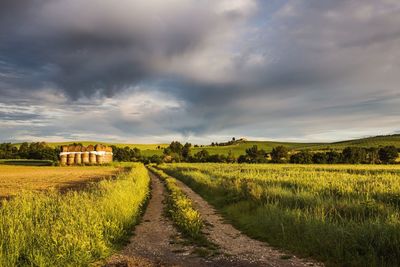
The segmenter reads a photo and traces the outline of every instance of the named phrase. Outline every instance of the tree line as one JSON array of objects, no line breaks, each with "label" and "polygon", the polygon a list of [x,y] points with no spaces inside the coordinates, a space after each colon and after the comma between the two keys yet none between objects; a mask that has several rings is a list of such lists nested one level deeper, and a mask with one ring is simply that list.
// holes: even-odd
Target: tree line
[{"label": "tree line", "polygon": [[184,144],[174,141],[168,147],[164,149],[164,156],[157,161],[170,162],[219,162],[232,163],[236,162],[241,163],[282,163],[305,164],[337,164],[341,163],[354,164],[391,164],[395,163],[398,157],[399,151],[395,146],[388,146],[377,148],[347,147],[341,152],[332,150],[327,152],[313,152],[309,150],[304,150],[292,153],[286,146],[277,146],[269,153],[255,145],[245,150],[245,154],[241,155],[236,158],[231,151],[227,155],[219,154],[210,154],[205,148],[192,155],[191,150],[192,145],[189,143]]},{"label": "tree line", "polygon": [[[388,164],[395,163],[399,153],[399,149],[394,146],[386,146],[378,148],[347,147],[341,152],[332,150],[327,152],[315,152],[308,150],[304,150],[296,152],[291,152],[286,146],[277,146],[269,153],[255,145],[245,150],[245,154],[236,157],[230,150],[228,154],[210,154],[206,148],[192,154],[192,144],[188,143],[182,144],[174,140],[168,147],[163,149],[163,155],[144,156],[138,148],[112,146],[113,152],[113,161],[119,161],[134,162],[138,161],[146,163],[177,162],[203,162],[226,163],[282,163],[305,164],[336,164],[340,163],[357,164]],[[10,143],[4,143],[0,144],[0,159],[29,159],[58,161],[60,151],[60,147],[52,147],[44,142],[37,142],[29,143],[25,142],[18,146]],[[80,145],[75,143],[73,145]]]},{"label": "tree line", "polygon": [[25,142],[18,146],[14,144],[8,143],[0,143],[0,159],[26,159],[45,160],[58,161],[60,150],[59,146],[54,148],[49,146],[44,142],[37,142],[29,143]]}]

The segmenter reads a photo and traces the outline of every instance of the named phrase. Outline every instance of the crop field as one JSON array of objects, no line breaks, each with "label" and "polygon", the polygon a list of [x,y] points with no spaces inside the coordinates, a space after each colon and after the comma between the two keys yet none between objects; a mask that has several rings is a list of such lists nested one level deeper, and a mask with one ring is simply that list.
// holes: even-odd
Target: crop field
[{"label": "crop field", "polygon": [[74,187],[78,187],[90,181],[96,181],[117,175],[120,169],[112,166],[99,166],[77,167],[70,167],[62,168],[56,167],[20,166],[0,165],[0,198],[12,196],[25,190],[43,190],[52,188],[59,189]]},{"label": "crop field", "polygon": [[[63,193],[55,191],[26,191],[8,200],[2,199],[0,207],[0,266],[4,267],[21,266],[86,266],[109,256],[129,237],[132,227],[138,223],[140,215],[149,194],[149,175],[143,164],[130,164],[130,171],[121,172],[115,179],[102,180],[83,190],[71,191]],[[6,177],[10,182],[14,177],[24,177],[33,181],[36,177],[41,179],[41,183],[51,185],[83,179],[100,175],[113,175],[115,168],[96,167],[72,168],[17,167],[1,166],[2,181]],[[70,177],[81,177],[74,180]],[[69,175],[62,175],[65,171]],[[25,175],[30,174],[31,178]],[[9,176],[4,176],[5,172]]]},{"label": "crop field", "polygon": [[217,208],[230,221],[239,229],[253,237],[304,256],[310,256],[323,261],[329,266],[400,266],[400,166],[393,165],[379,166],[367,165],[288,165],[256,164],[252,165],[222,164],[181,164],[163,164],[158,167],[170,175],[184,182]]}]

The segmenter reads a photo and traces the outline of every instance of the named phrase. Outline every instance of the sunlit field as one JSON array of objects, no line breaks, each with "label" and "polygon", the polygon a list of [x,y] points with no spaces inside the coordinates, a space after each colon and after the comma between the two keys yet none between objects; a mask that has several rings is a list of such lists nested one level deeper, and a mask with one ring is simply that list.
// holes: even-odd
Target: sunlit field
[{"label": "sunlit field", "polygon": [[[8,200],[2,199],[0,207],[0,266],[4,267],[23,266],[86,266],[105,258],[117,249],[129,236],[133,227],[138,221],[149,193],[149,175],[143,164],[130,164],[130,171],[120,173],[113,179],[102,180],[82,190],[59,192],[54,190],[36,191],[25,191]],[[112,175],[116,168],[108,167],[55,168],[31,167],[26,168],[1,166],[1,174],[11,183],[13,177],[25,177],[31,181],[35,179],[42,179],[41,184],[55,185],[60,182],[71,183],[71,177],[81,177],[76,180],[107,175]],[[30,172],[31,179],[25,175]]]},{"label": "sunlit field", "polygon": [[63,168],[59,167],[18,166],[0,165],[0,198],[12,196],[24,190],[43,190],[51,188],[60,189],[80,186],[90,181],[95,181],[114,176],[122,170],[119,168],[108,166],[97,166],[75,167],[67,167]]},{"label": "sunlit field", "polygon": [[324,261],[329,265],[354,266],[399,266],[400,259],[400,166],[392,165],[280,165],[266,164],[262,165],[212,164],[183,164],[164,164],[159,166],[162,170],[186,183],[222,212],[232,223],[249,235],[268,242],[273,245],[292,251],[304,256],[311,256]]}]

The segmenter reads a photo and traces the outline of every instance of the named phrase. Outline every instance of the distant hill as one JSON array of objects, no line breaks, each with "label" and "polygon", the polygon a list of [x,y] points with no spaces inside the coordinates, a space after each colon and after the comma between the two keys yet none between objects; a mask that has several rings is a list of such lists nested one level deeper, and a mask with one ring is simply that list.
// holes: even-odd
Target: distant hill
[{"label": "distant hill", "polygon": [[[400,148],[400,134],[393,135],[378,136],[328,143],[311,143],[289,142],[267,141],[255,141],[239,140],[233,144],[222,146],[214,146],[192,147],[192,154],[204,149],[208,150],[210,154],[228,154],[230,150],[235,156],[243,155],[247,148],[257,145],[261,149],[263,149],[269,152],[275,147],[281,145],[293,150],[301,150],[308,149],[313,151],[328,150],[332,149],[335,150],[341,150],[347,146],[366,147],[376,147],[392,145]],[[132,144],[110,143],[103,143],[109,145],[114,145],[119,147],[123,147],[127,146],[131,148],[135,147],[141,149],[143,154],[149,156],[154,154],[159,155],[163,154],[163,149],[169,145],[167,144]],[[81,143],[86,146],[92,144],[102,143],[98,141],[76,141],[77,143]],[[73,142],[62,142],[60,143],[49,143],[49,145],[54,146],[65,145]]]}]

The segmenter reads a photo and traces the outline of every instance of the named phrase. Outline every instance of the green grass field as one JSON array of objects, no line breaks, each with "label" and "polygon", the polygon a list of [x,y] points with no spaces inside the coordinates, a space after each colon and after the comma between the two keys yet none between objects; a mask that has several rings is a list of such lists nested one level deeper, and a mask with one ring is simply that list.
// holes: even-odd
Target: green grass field
[{"label": "green grass field", "polygon": [[[375,147],[393,145],[400,148],[400,135],[391,135],[387,136],[379,136],[345,141],[330,143],[303,143],[295,142],[261,141],[247,141],[232,145],[226,146],[215,146],[193,147],[192,152],[193,154],[205,148],[210,154],[222,154],[227,155],[231,151],[236,157],[244,154],[246,149],[256,145],[261,149],[263,149],[267,152],[270,152],[275,147],[282,145],[287,147],[292,150],[303,150],[308,149],[313,151],[328,150],[332,149],[337,150],[341,150],[347,146],[366,147]],[[119,147],[123,147],[127,146],[131,148],[135,147],[141,150],[141,151],[144,156],[159,155],[163,155],[163,149],[169,145],[167,144],[133,144],[111,143],[103,143],[107,145],[115,145]],[[86,145],[101,143],[102,142],[90,141],[75,141]],[[63,142],[61,143],[49,143],[52,147],[73,143],[71,142]],[[156,149],[159,145],[162,149]]]},{"label": "green grass field", "polygon": [[165,164],[158,166],[170,175],[186,183],[222,212],[227,219],[248,235],[304,256],[310,256],[326,262],[328,266],[400,266],[400,165],[374,165],[278,165],[264,164],[244,165],[232,164]]}]

